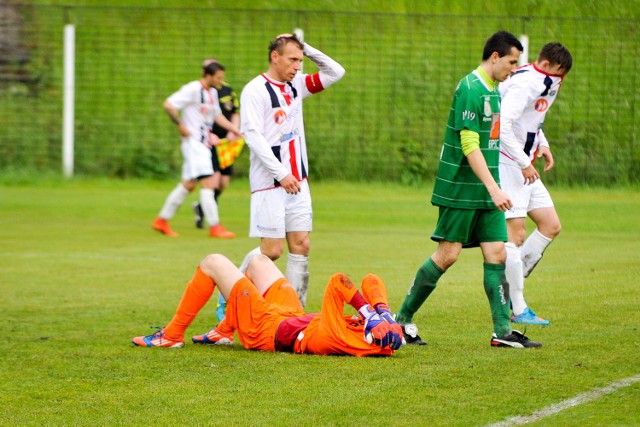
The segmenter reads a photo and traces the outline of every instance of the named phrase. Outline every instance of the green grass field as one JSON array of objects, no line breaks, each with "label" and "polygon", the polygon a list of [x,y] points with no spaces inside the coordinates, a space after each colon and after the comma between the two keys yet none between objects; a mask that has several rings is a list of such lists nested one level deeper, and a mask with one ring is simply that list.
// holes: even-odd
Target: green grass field
[{"label": "green grass field", "polygon": [[[206,348],[189,345],[179,350],[134,348],[130,338],[151,332],[148,326],[168,323],[195,265],[208,253],[222,252],[238,263],[258,242],[247,238],[249,197],[247,181],[235,180],[220,202],[223,223],[240,236],[230,241],[211,240],[194,228],[187,203],[171,224],[182,236],[171,240],[152,231],[149,225],[175,182],[88,180],[0,183],[0,330],[0,425],[259,425],[272,426],[379,425],[460,426],[492,424],[517,415],[524,416],[580,394],[640,374],[639,304],[640,259],[638,255],[640,196],[638,189],[552,189],[564,230],[527,283],[527,300],[536,311],[553,322],[548,328],[528,327],[527,335],[544,343],[544,349],[528,351],[489,348],[491,320],[481,281],[480,251],[466,250],[415,318],[428,347],[403,347],[394,357],[366,359],[249,352],[240,347]],[[317,310],[327,277],[339,270],[359,281],[366,272],[376,272],[387,282],[392,308],[398,307],[417,268],[436,247],[429,239],[437,211],[428,203],[431,187],[409,188],[387,184],[312,183],[315,216],[312,243],[309,311]],[[532,425],[602,426],[640,426],[639,382],[610,394],[539,420]],[[210,303],[188,331],[188,336],[207,331],[214,323],[214,302]]]}]

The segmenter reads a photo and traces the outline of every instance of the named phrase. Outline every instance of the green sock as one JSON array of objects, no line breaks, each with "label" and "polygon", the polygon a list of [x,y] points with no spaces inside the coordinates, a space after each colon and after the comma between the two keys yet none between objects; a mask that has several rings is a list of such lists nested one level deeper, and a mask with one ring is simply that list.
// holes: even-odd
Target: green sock
[{"label": "green sock", "polygon": [[408,293],[403,302],[397,314],[397,322],[402,324],[411,323],[414,315],[435,288],[437,282],[444,272],[430,258],[418,269],[413,283],[409,289]]},{"label": "green sock", "polygon": [[483,267],[484,273],[484,284],[485,292],[488,298],[491,311],[494,328],[494,332],[500,337],[508,334],[512,331],[509,314],[509,289],[505,274],[505,264],[496,264],[484,263]]}]

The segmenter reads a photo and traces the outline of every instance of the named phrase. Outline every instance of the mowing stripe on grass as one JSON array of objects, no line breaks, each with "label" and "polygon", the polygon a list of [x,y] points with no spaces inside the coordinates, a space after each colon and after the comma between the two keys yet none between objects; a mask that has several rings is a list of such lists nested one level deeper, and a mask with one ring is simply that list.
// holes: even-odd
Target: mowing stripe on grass
[{"label": "mowing stripe on grass", "polygon": [[640,374],[632,377],[626,378],[615,382],[605,387],[593,390],[577,395],[577,396],[546,407],[527,416],[518,416],[508,418],[500,422],[488,425],[488,427],[499,427],[519,425],[537,421],[541,419],[558,413],[566,409],[596,400],[605,395],[610,394],[620,389],[631,385],[640,381]]},{"label": "mowing stripe on grass", "polygon": [[0,253],[0,256],[10,258],[8,257],[33,258],[39,258],[43,257],[50,258],[79,259],[93,259],[113,261],[137,261],[150,262],[148,261],[157,262],[168,261],[168,258],[148,257],[115,256],[111,255],[105,255],[85,253],[50,253],[46,252],[38,253],[18,253],[6,252],[4,253]]}]

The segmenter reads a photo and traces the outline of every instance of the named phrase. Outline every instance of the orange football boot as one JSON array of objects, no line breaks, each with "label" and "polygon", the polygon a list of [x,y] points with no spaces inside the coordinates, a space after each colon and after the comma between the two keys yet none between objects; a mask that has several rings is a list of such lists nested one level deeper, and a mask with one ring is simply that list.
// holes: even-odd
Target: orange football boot
[{"label": "orange football boot", "polygon": [[175,237],[179,236],[179,234],[171,230],[169,223],[165,219],[158,217],[157,217],[152,224],[152,228],[157,231],[161,233],[171,237]]}]

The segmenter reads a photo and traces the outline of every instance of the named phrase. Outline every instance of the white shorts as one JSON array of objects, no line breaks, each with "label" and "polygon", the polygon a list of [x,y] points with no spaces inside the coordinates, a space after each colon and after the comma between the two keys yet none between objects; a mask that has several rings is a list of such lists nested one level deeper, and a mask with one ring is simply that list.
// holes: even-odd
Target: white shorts
[{"label": "white shorts", "polygon": [[182,138],[181,149],[183,157],[182,176],[182,180],[190,180],[205,176],[210,176],[214,174],[211,158],[211,150],[198,140],[194,138],[189,137],[185,138]]},{"label": "white shorts", "polygon": [[271,238],[285,238],[287,232],[302,231],[312,232],[312,208],[310,192],[307,180],[300,181],[301,191],[295,195],[287,194],[285,190],[281,187],[255,192],[251,195],[250,237]]},{"label": "white shorts", "polygon": [[527,217],[527,213],[535,209],[553,207],[554,205],[550,195],[548,191],[540,179],[536,180],[533,184],[525,185],[522,173],[519,168],[502,163],[500,163],[499,168],[501,187],[510,197],[513,204],[512,208],[505,212],[506,219]]}]

